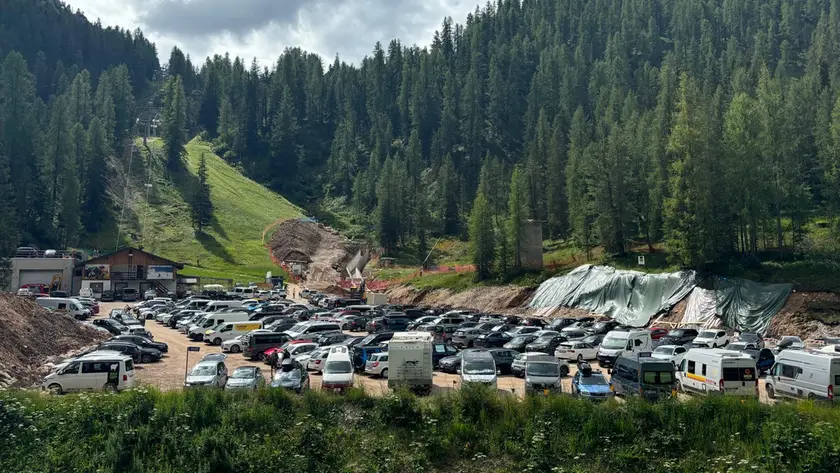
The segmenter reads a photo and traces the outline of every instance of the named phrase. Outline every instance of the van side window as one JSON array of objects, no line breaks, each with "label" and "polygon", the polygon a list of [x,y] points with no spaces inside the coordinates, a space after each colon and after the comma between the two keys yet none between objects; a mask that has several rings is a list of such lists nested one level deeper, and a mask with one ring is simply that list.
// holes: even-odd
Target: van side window
[{"label": "van side window", "polygon": [[781,376],[791,378],[795,378],[796,376],[796,370],[794,366],[786,365],[782,365],[781,374]]},{"label": "van side window", "polygon": [[702,368],[701,367],[702,373],[700,373],[704,376],[706,376],[707,372],[707,366],[705,364],[701,364]]},{"label": "van side window", "polygon": [[692,360],[688,360],[688,373],[696,374],[696,362]]},{"label": "van side window", "polygon": [[634,341],[636,347],[644,345],[642,341],[637,339],[637,340]]},{"label": "van side window", "polygon": [[82,364],[82,373],[104,373],[110,371],[110,363],[98,362],[86,362]]},{"label": "van side window", "polygon": [[57,309],[60,310],[66,310],[67,308],[67,304],[65,303],[59,303]]}]

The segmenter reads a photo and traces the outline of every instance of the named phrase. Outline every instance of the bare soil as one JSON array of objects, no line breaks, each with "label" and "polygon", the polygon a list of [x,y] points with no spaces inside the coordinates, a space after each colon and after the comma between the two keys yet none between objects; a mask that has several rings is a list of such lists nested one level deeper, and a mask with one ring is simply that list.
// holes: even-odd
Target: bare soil
[{"label": "bare soil", "polygon": [[840,313],[840,295],[826,292],[793,292],[784,306],[771,323],[767,336],[776,337],[787,335],[795,335],[800,337],[804,340],[820,338],[826,336],[840,337],[840,324],[838,320]]},{"label": "bare soil", "polygon": [[328,285],[334,283],[345,275],[345,267],[360,248],[360,244],[353,242],[342,237],[335,230],[318,223],[296,219],[286,221],[278,225],[268,245],[274,259],[279,262],[308,262],[308,269],[304,276],[308,287],[319,290],[321,285]]},{"label": "bare soil", "polygon": [[75,352],[97,344],[109,338],[109,335],[79,322],[70,316],[48,311],[37,305],[33,300],[16,296],[9,293],[0,292],[0,387],[29,387],[40,381],[49,370],[51,364],[69,356]]},{"label": "bare soil", "polygon": [[388,289],[387,294],[391,303],[470,309],[485,312],[512,314],[521,314],[527,311],[526,303],[534,293],[533,289],[513,285],[492,287],[477,287],[461,292],[454,292],[448,289],[420,290],[407,285],[399,285]]}]

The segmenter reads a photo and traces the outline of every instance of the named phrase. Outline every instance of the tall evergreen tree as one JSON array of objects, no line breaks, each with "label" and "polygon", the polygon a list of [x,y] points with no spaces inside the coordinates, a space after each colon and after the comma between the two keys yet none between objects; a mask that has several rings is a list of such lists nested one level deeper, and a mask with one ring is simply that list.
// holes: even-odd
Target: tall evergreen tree
[{"label": "tall evergreen tree", "polygon": [[476,196],[470,215],[469,222],[469,238],[471,249],[472,261],[476,269],[476,279],[481,280],[490,279],[493,275],[495,255],[496,248],[494,238],[494,230],[492,217],[486,197],[481,191]]},{"label": "tall evergreen tree", "polygon": [[187,141],[186,134],[186,107],[182,80],[179,75],[168,79],[165,89],[163,120],[162,127],[167,166],[171,170],[178,170],[183,166],[182,159],[186,152],[185,145]]},{"label": "tall evergreen tree", "polygon": [[515,273],[521,270],[522,264],[521,254],[520,250],[523,237],[524,226],[528,213],[528,186],[527,179],[519,165],[514,167],[511,178],[510,193],[508,205],[508,234],[509,246],[512,250],[512,269]]},{"label": "tall evergreen tree", "polygon": [[207,169],[206,156],[202,153],[199,162],[197,173],[197,179],[192,197],[191,208],[192,226],[197,232],[201,233],[205,227],[209,226],[212,222],[214,208],[211,199],[211,192],[208,180],[208,173]]}]

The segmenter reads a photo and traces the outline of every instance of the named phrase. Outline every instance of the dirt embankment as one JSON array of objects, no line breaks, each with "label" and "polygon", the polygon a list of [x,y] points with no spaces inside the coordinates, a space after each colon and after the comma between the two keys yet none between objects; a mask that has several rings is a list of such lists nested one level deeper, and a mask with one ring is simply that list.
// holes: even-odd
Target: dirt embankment
[{"label": "dirt embankment", "polygon": [[421,290],[405,285],[399,285],[388,289],[387,294],[391,303],[408,304],[427,306],[470,309],[485,312],[511,314],[522,314],[526,312],[525,304],[533,294],[533,289],[518,286],[478,287],[457,293],[447,289]]},{"label": "dirt embankment", "polygon": [[828,336],[837,337],[840,333],[840,295],[834,293],[820,292],[796,292],[791,294],[786,303],[771,323],[767,336],[776,337],[786,335],[795,335],[805,339],[812,339]]},{"label": "dirt embankment", "polygon": [[268,245],[275,261],[282,263],[305,263],[308,267],[304,274],[308,287],[317,288],[319,284],[331,284],[346,275],[345,267],[362,245],[346,239],[339,235],[336,231],[315,222],[297,219],[284,221],[276,229]]},{"label": "dirt embankment", "polygon": [[0,387],[28,387],[38,382],[49,369],[46,365],[60,360],[83,348],[94,345],[110,337],[109,336],[68,316],[49,312],[37,305],[34,301],[16,296],[8,293],[0,292]]}]

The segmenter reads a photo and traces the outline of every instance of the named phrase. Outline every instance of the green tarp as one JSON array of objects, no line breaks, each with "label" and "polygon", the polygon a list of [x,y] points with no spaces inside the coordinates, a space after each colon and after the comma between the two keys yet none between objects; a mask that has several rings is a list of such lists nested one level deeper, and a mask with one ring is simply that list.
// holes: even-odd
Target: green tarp
[{"label": "green tarp", "polygon": [[612,267],[584,265],[565,275],[553,278],[541,284],[530,304],[535,309],[553,308],[563,306],[583,309],[608,316],[623,324],[638,327],[647,325],[652,317],[669,310],[691,292],[683,321],[689,324],[708,325],[714,317],[720,317],[724,325],[739,331],[751,331],[765,333],[772,319],[784,305],[792,289],[790,284],[762,284],[743,279],[714,276],[704,280],[706,288],[697,287],[696,275],[693,271],[659,274],[648,274],[635,271],[618,270]]},{"label": "green tarp", "polygon": [[566,275],[550,279],[541,285],[531,302],[530,306],[537,309],[563,306],[579,308],[606,315],[623,324],[638,327],[646,326],[653,316],[669,309],[687,295],[696,286],[694,271],[659,274],[648,274],[635,271],[619,270],[611,267],[586,265],[575,269]]}]

